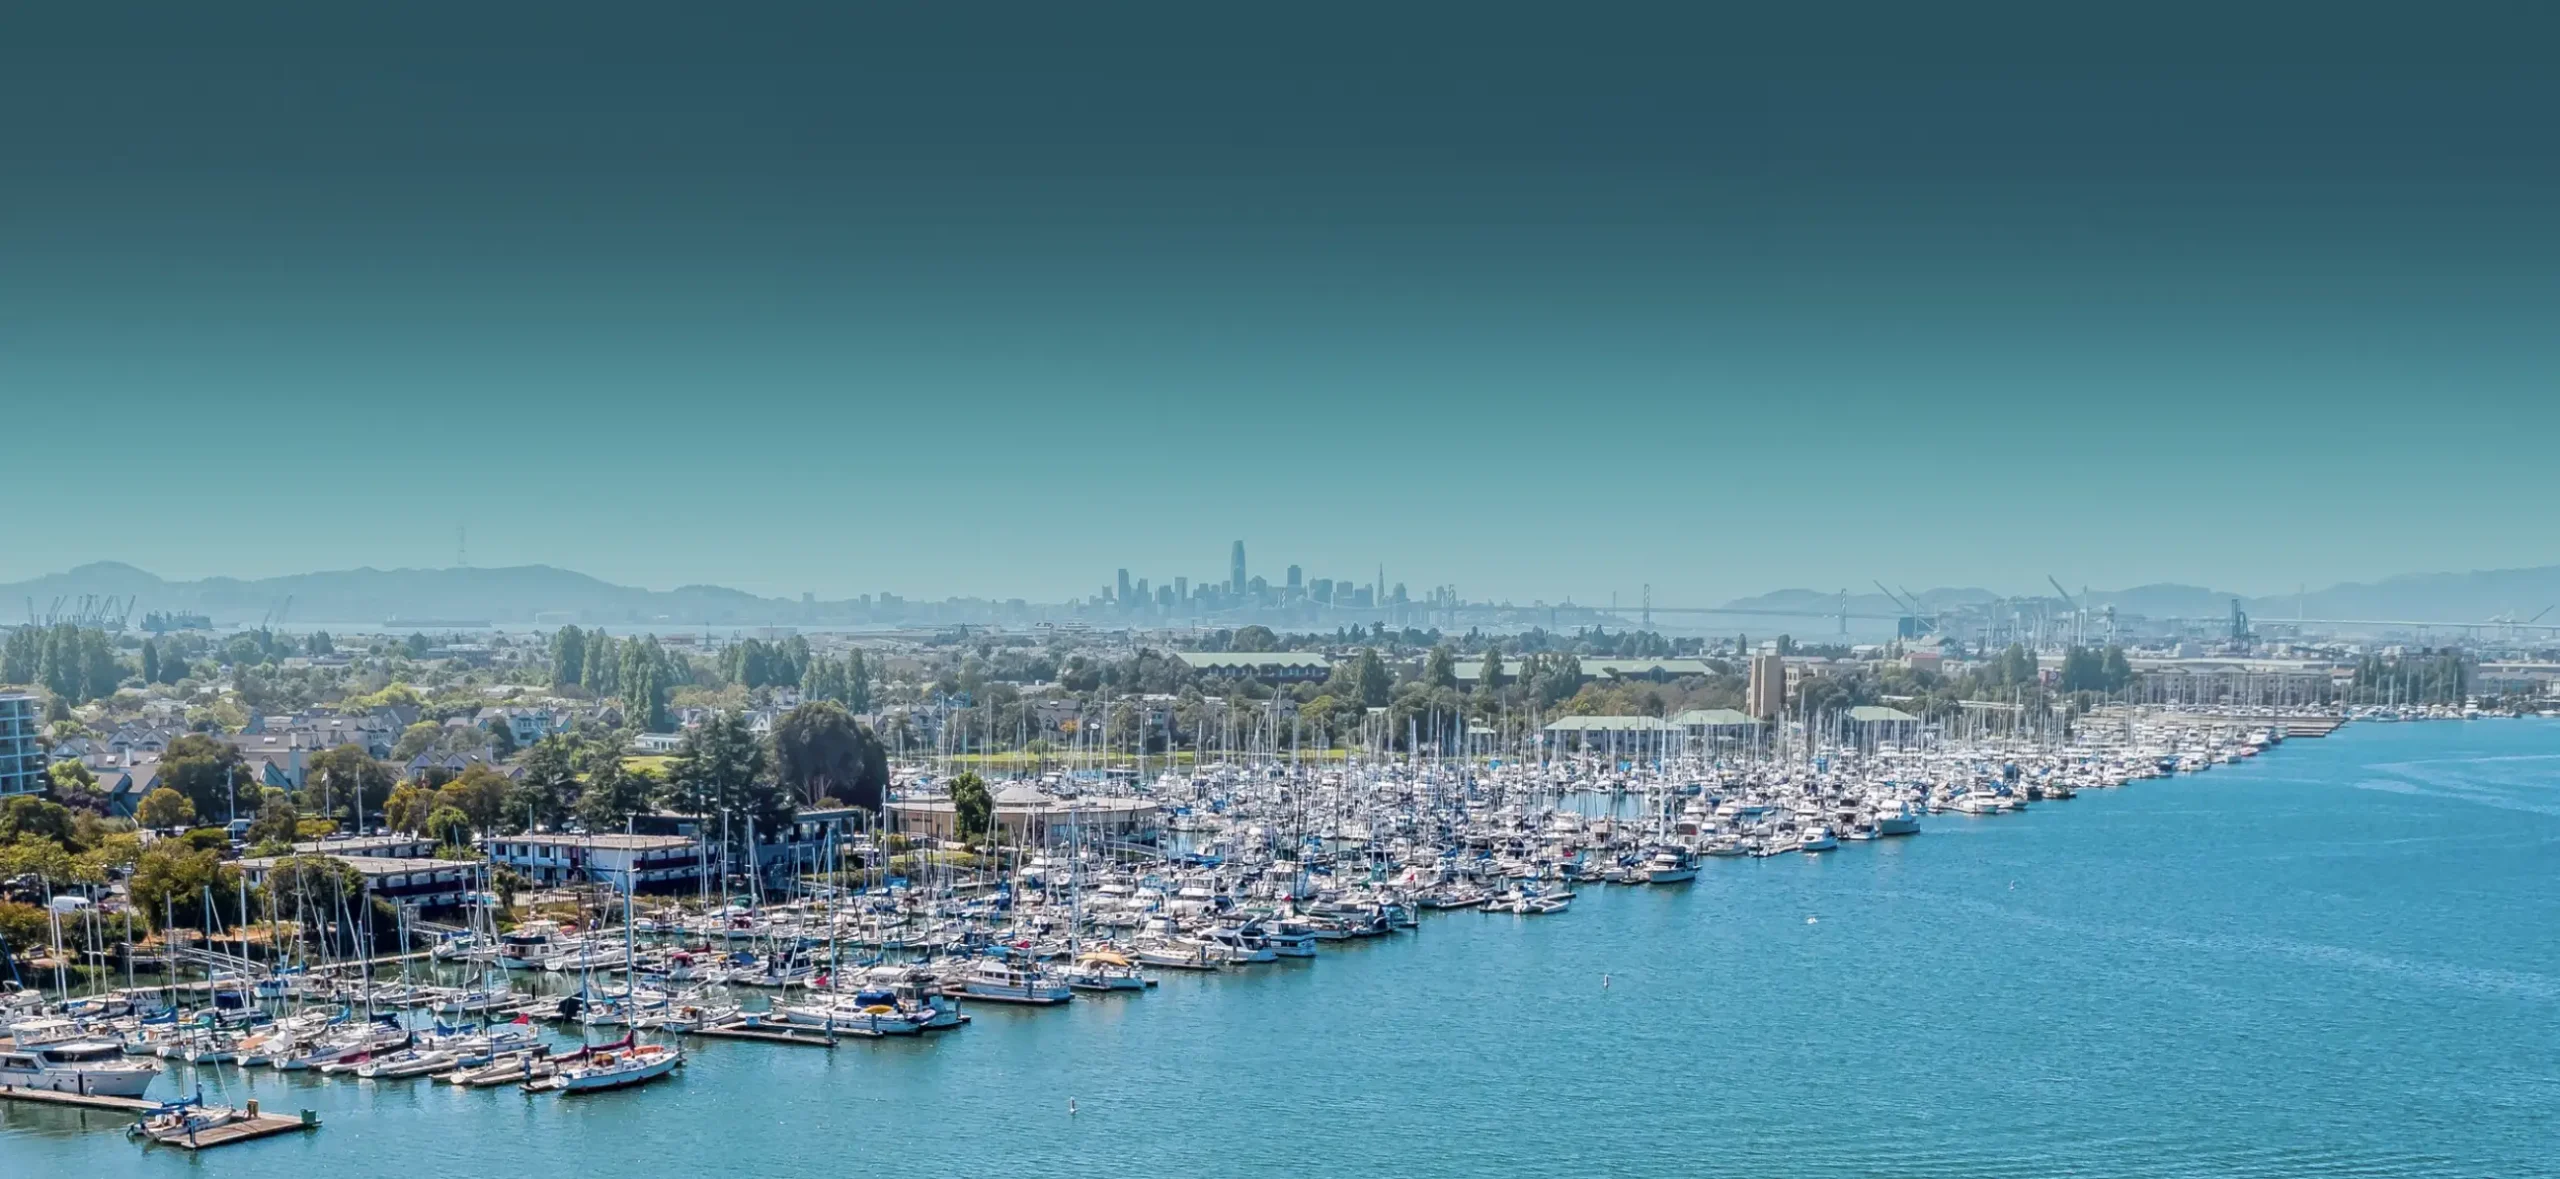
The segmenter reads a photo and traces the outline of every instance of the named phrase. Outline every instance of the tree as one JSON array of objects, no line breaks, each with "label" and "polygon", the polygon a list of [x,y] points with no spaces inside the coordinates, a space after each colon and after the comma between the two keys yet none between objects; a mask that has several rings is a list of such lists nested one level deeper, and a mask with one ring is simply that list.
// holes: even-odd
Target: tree
[{"label": "tree", "polygon": [[584,644],[583,661],[578,680],[581,687],[598,696],[606,695],[615,691],[619,660],[618,643],[608,634],[600,630],[588,635]]},{"label": "tree", "polygon": [[141,650],[141,676],[146,683],[161,683],[161,670],[159,653],[156,640],[145,638]]},{"label": "tree", "polygon": [[49,947],[54,923],[44,908],[36,905],[0,900],[0,943],[5,943],[5,952],[0,952],[0,968],[6,968],[12,958],[32,958],[38,950]]},{"label": "tree", "polygon": [[565,626],[553,636],[551,651],[551,682],[554,687],[567,687],[579,684],[585,666],[586,650],[585,634],[575,625]]},{"label": "tree", "polygon": [[449,806],[438,806],[426,819],[424,833],[441,847],[465,847],[471,842],[471,820],[463,811]]},{"label": "tree", "polygon": [[196,820],[197,812],[186,796],[171,788],[161,787],[150,792],[137,807],[135,814],[136,823],[145,828],[163,830],[192,826]]},{"label": "tree", "polygon": [[1499,647],[1488,646],[1481,666],[1476,690],[1481,701],[1490,704],[1499,699],[1499,685],[1505,672]]},{"label": "tree", "polygon": [[32,795],[21,795],[9,799],[0,808],[0,843],[12,842],[22,838],[35,838],[50,841],[66,851],[77,851],[75,825],[70,811],[60,804]]},{"label": "tree", "polygon": [[633,726],[649,732],[664,731],[671,726],[666,711],[666,698],[673,681],[668,656],[652,634],[644,640],[622,644],[622,664],[619,674],[619,693],[623,700],[626,720]]},{"label": "tree", "polygon": [[226,821],[232,817],[236,796],[247,782],[247,771],[237,747],[202,734],[186,734],[171,741],[163,753],[157,783],[183,793],[201,816],[222,816]]},{"label": "tree", "polygon": [[289,846],[296,839],[300,816],[289,795],[279,791],[264,801],[243,838],[253,849],[278,845]]},{"label": "tree", "polygon": [[514,784],[505,776],[486,764],[473,764],[438,790],[436,804],[439,808],[448,807],[461,811],[475,830],[496,831],[505,817],[514,794]]},{"label": "tree", "polygon": [[492,756],[502,760],[513,757],[519,748],[510,722],[504,718],[497,718],[485,723],[483,727],[488,735]]},{"label": "tree", "polygon": [[2121,646],[2112,645],[2105,649],[2102,664],[2102,674],[2105,690],[2111,692],[2124,690],[2134,683],[2135,675]]},{"label": "tree", "polygon": [[444,726],[436,721],[422,720],[406,727],[396,741],[391,752],[392,761],[405,763],[437,747],[444,735]]},{"label": "tree", "polygon": [[383,809],[384,825],[392,831],[408,834],[413,834],[423,830],[436,805],[436,793],[414,783],[397,786],[387,798]]},{"label": "tree", "polygon": [[1274,652],[1280,650],[1280,644],[1275,633],[1267,626],[1256,624],[1238,628],[1230,638],[1229,649],[1235,652],[1246,653]]},{"label": "tree", "polygon": [[872,675],[866,656],[859,648],[849,652],[845,662],[846,672],[847,694],[843,702],[849,710],[857,714],[869,713],[872,707]]},{"label": "tree", "polygon": [[57,762],[48,768],[47,774],[51,790],[57,797],[93,794],[98,790],[97,778],[85,764],[75,759]]},{"label": "tree", "polygon": [[1454,690],[1457,685],[1453,655],[1449,647],[1445,644],[1434,646],[1427,657],[1421,680],[1428,687]]},{"label": "tree", "polygon": [[993,800],[985,781],[973,772],[964,772],[950,781],[949,790],[954,808],[954,830],[963,842],[981,838],[989,832],[993,811]]},{"label": "tree", "polygon": [[1363,648],[1356,662],[1355,678],[1358,698],[1364,707],[1384,707],[1389,703],[1393,689],[1393,680],[1374,648]]},{"label": "tree", "polygon": [[749,730],[744,715],[732,711],[715,714],[689,733],[670,765],[670,780],[681,809],[704,818],[726,813],[735,821],[730,834],[732,845],[743,847],[747,821],[769,833],[788,823],[795,812],[790,798],[771,780],[766,749]]},{"label": "tree", "polygon": [[617,759],[605,759],[596,765],[579,796],[574,814],[589,832],[607,832],[623,828],[629,819],[650,809],[659,784],[654,775],[628,769]]},{"label": "tree", "polygon": [[154,929],[164,928],[163,921],[172,922],[175,928],[197,928],[207,923],[206,897],[211,895],[215,908],[209,919],[225,927],[238,918],[236,871],[222,865],[214,849],[193,850],[173,840],[163,840],[142,851],[128,885],[134,909]]},{"label": "tree", "polygon": [[579,796],[579,784],[575,766],[575,745],[567,735],[553,735],[535,743],[525,758],[510,800],[509,815],[535,825],[555,827],[572,813]]},{"label": "tree", "polygon": [[814,806],[829,798],[840,798],[864,809],[878,811],[887,785],[886,751],[877,738],[836,702],[824,701],[794,707],[775,722],[772,735],[775,771],[780,781],[793,790],[803,805]]},{"label": "tree", "polygon": [[365,828],[364,816],[384,806],[397,781],[397,775],[382,762],[373,758],[363,748],[350,744],[322,752],[311,759],[305,777],[303,805],[313,815],[328,817],[341,813],[350,815],[349,831],[360,832]]}]

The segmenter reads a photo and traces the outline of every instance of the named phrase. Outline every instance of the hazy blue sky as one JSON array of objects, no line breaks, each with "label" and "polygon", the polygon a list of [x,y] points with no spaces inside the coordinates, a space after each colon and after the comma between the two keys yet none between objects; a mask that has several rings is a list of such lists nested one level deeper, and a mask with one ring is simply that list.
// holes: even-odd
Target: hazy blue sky
[{"label": "hazy blue sky", "polygon": [[326,7],[257,22],[224,13],[79,29],[0,26],[0,434],[17,503],[0,521],[0,581],[112,557],[174,577],[449,563],[462,526],[474,564],[549,562],[636,584],[718,582],[769,593],[1083,595],[1125,564],[1143,576],[1218,576],[1238,536],[1261,567],[1456,585],[1470,596],[1691,601],[1790,586],[2198,582],[2254,593],[2404,571],[2560,563],[2549,507],[2560,403],[2560,85],[2543,5],[2345,9],[2148,6],[2103,25],[2010,10],[1789,5],[1791,25],[1702,5],[1363,5],[1255,9],[968,5],[939,25],[861,15],[741,18],[724,9],[446,10],[434,26],[368,26]]}]

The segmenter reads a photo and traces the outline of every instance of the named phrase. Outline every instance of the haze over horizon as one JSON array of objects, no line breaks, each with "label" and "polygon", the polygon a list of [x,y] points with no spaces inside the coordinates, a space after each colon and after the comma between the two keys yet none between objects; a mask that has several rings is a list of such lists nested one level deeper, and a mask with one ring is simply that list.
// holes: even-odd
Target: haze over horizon
[{"label": "haze over horizon", "polygon": [[1927,13],[1851,4],[1806,17],[1622,5],[1563,26],[1532,6],[1238,15],[1189,9],[945,14],[770,11],[721,25],[639,4],[600,26],[552,14],[193,16],[137,39],[13,17],[0,41],[0,129],[14,146],[0,205],[0,368],[19,502],[0,529],[0,583],[116,559],[170,579],[452,565],[550,564],[630,586],[722,585],[762,594],[1086,597],[1122,566],[1150,578],[1222,576],[1229,541],[1245,538],[1257,569],[1455,586],[1470,599],[1717,602],[1782,588],[2188,584],[2260,596],[2404,574],[2560,565],[2560,531],[2527,526],[2560,415],[2560,85],[2541,58],[2552,18],[2526,5],[2325,12],[2320,25],[2200,5],[2103,20],[2018,7]]}]

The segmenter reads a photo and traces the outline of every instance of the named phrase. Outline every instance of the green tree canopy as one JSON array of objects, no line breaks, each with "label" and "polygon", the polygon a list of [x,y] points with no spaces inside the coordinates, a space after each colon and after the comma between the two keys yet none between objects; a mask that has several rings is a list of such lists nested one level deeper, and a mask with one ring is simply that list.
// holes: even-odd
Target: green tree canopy
[{"label": "green tree canopy", "polygon": [[196,821],[197,813],[193,805],[184,794],[167,787],[159,787],[150,792],[137,807],[135,817],[137,823],[145,828],[162,830],[190,826]]},{"label": "green tree canopy", "polygon": [[862,809],[878,811],[887,785],[887,752],[877,737],[835,702],[822,701],[793,708],[776,721],[773,729],[774,767],[781,782],[793,791],[803,806],[814,806],[829,798],[843,799]]},{"label": "green tree canopy", "polygon": [[[162,756],[157,782],[186,796],[199,816],[230,818],[236,793],[248,790],[248,773],[237,747],[204,734],[187,734],[170,741]],[[244,798],[239,804],[245,809],[250,803]]]},{"label": "green tree canopy", "polygon": [[1450,648],[1444,644],[1434,646],[1427,657],[1421,679],[1422,683],[1429,687],[1454,690],[1457,685],[1454,656]]},{"label": "green tree canopy", "polygon": [[608,832],[622,829],[630,818],[651,809],[660,784],[652,774],[626,768],[617,758],[599,762],[590,773],[576,804],[575,813],[581,824],[590,832]]},{"label": "green tree canopy", "polygon": [[307,768],[301,803],[305,812],[324,817],[349,816],[348,830],[361,831],[365,828],[364,817],[385,805],[398,778],[391,768],[368,754],[364,749],[349,743],[313,756]]},{"label": "green tree canopy", "polygon": [[743,847],[747,821],[769,833],[788,823],[795,812],[791,799],[772,779],[767,751],[751,732],[743,715],[733,711],[713,715],[687,734],[670,766],[670,782],[676,805],[685,812],[705,817],[727,814],[734,820],[729,837],[734,847]]},{"label": "green tree canopy", "polygon": [[154,929],[164,928],[165,921],[179,928],[197,928],[208,922],[207,897],[210,893],[214,907],[210,920],[224,928],[239,920],[236,871],[222,864],[213,849],[193,850],[174,840],[164,839],[141,852],[128,886],[135,910]]},{"label": "green tree canopy", "polygon": [[964,842],[982,838],[989,833],[993,811],[992,796],[984,780],[973,772],[964,772],[950,781],[949,791],[954,807],[954,831]]},{"label": "green tree canopy", "polygon": [[10,798],[0,805],[0,842],[11,842],[25,837],[50,841],[68,852],[81,850],[77,843],[75,823],[69,808],[35,795],[22,795]]}]

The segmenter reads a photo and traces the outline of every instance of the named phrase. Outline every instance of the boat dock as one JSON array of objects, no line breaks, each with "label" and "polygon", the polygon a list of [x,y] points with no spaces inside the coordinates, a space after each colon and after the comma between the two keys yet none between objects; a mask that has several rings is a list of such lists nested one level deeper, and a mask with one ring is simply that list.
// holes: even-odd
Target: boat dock
[{"label": "boat dock", "polygon": [[[250,1141],[293,1131],[317,1130],[320,1122],[315,1114],[307,1110],[297,1117],[261,1114],[254,1100],[248,1104],[245,1117],[189,1132],[152,1133],[148,1139],[193,1151]],[[164,1107],[164,1103],[138,1098],[129,1098],[0,1086],[0,1099],[75,1109],[112,1112],[138,1119]]]},{"label": "boat dock", "polygon": [[858,1034],[850,1031],[840,1031],[833,1034],[811,1029],[797,1029],[738,1020],[720,1024],[707,1025],[694,1030],[691,1035],[710,1038],[820,1047],[833,1047],[842,1037]]}]

